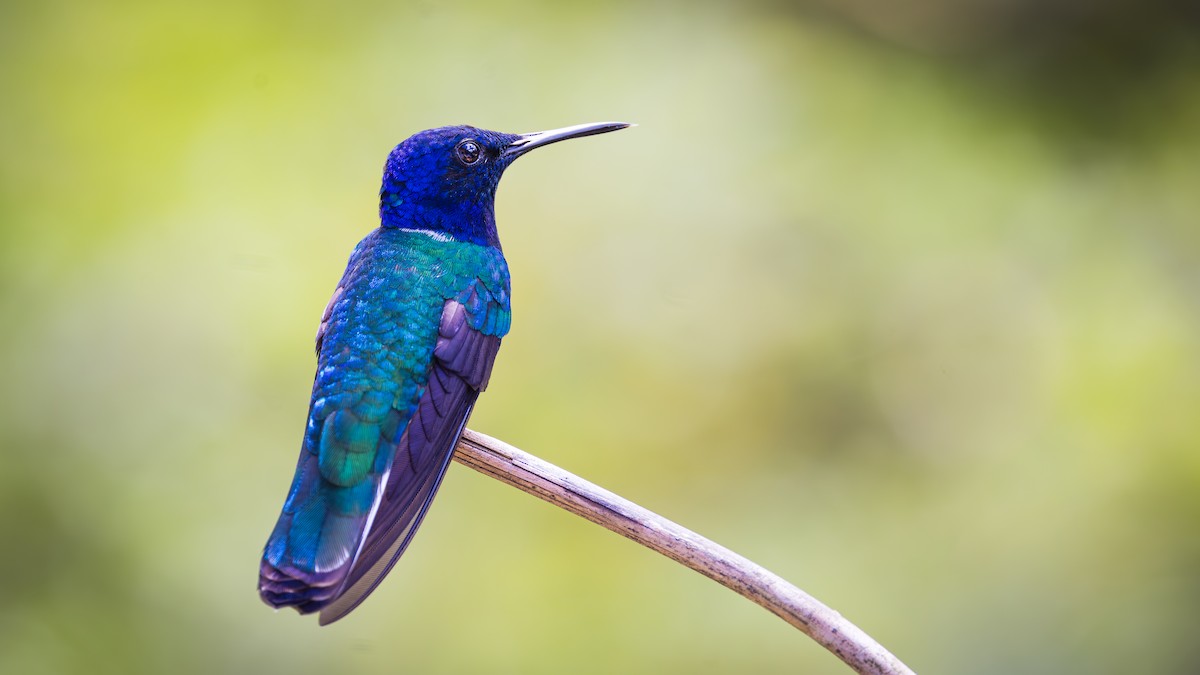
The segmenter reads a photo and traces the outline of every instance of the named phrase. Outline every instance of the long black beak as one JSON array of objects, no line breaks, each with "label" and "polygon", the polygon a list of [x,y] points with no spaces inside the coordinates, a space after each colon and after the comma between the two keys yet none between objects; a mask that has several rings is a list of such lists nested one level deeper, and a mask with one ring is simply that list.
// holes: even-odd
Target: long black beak
[{"label": "long black beak", "polygon": [[577,125],[546,131],[523,134],[505,149],[503,155],[507,159],[512,160],[536,148],[564,140],[605,133],[627,128],[631,124],[620,122],[603,122]]}]

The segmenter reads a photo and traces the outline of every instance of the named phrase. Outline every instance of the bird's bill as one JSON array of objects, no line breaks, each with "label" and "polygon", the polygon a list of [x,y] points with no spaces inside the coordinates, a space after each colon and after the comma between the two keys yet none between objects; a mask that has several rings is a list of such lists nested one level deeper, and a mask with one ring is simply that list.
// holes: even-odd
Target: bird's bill
[{"label": "bird's bill", "polygon": [[620,122],[604,122],[576,125],[552,130],[523,134],[505,149],[504,156],[510,159],[514,159],[536,148],[560,141],[570,139],[611,132],[629,127],[632,124]]}]

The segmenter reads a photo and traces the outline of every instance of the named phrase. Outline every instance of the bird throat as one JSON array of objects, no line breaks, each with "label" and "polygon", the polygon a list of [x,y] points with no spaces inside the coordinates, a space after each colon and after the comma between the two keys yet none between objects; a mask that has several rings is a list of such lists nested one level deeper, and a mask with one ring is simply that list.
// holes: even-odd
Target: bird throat
[{"label": "bird throat", "polygon": [[419,199],[414,203],[407,200],[402,192],[392,192],[385,190],[380,194],[380,215],[382,227],[423,232],[437,239],[452,240],[499,248],[494,211],[494,196],[490,194],[482,195],[475,199],[450,198],[444,199]]}]

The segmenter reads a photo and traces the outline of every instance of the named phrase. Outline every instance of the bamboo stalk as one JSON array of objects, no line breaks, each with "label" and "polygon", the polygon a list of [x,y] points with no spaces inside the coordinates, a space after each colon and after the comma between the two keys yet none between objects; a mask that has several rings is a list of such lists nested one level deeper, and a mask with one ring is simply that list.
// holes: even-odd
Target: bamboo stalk
[{"label": "bamboo stalk", "polygon": [[635,541],[712,579],[772,612],[813,639],[834,654],[858,673],[884,675],[913,674],[911,670],[863,631],[832,609],[785,580],[753,562],[679,525],[547,462],[503,442],[468,429],[459,441],[453,458],[459,462]]}]

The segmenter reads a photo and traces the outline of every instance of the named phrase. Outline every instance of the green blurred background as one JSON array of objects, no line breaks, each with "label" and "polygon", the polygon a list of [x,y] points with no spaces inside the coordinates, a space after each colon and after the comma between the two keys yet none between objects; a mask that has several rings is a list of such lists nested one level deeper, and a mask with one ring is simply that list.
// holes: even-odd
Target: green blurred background
[{"label": "green blurred background", "polygon": [[690,571],[461,466],[454,466],[416,543],[372,600],[334,627],[265,608],[254,593],[259,553],[290,483],[312,376],[314,327],[352,246],[375,225],[380,166],[392,145],[419,129],[460,122],[520,132],[612,118],[639,123],[636,129],[557,146],[521,160],[503,181],[496,210],[514,278],[514,325],[471,426],[545,457],[749,556],[834,606],[922,673],[1200,673],[1200,16],[1182,3],[1003,0],[597,3],[49,2],[0,6],[0,444],[0,672],[541,673],[847,672],[836,659],[768,613]]}]

